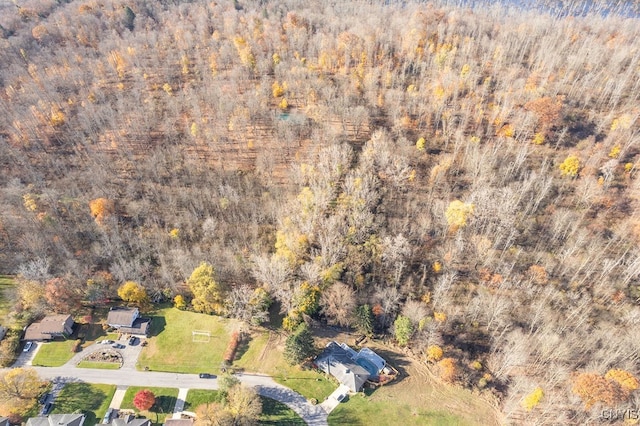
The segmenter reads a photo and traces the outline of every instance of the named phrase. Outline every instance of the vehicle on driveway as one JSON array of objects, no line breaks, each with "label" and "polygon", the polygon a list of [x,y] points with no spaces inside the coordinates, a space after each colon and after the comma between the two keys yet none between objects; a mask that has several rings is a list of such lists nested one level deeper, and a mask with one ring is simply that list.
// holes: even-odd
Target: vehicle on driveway
[{"label": "vehicle on driveway", "polygon": [[342,393],[336,397],[336,400],[339,402],[341,402],[348,396],[344,393]]},{"label": "vehicle on driveway", "polygon": [[102,344],[111,344],[116,343],[112,340],[103,340],[98,343]]},{"label": "vehicle on driveway", "polygon": [[119,349],[124,349],[126,346],[122,344],[118,343],[116,343],[112,345],[112,348]]},{"label": "vehicle on driveway", "polygon": [[24,345],[23,352],[29,352],[33,345],[33,342],[29,341]]},{"label": "vehicle on driveway", "polygon": [[51,402],[49,402],[44,405],[42,412],[43,415],[48,415],[51,410],[53,406],[53,403]]},{"label": "vehicle on driveway", "polygon": [[136,343],[137,339],[135,336],[133,336],[129,338],[128,343],[130,345],[134,345]]},{"label": "vehicle on driveway", "polygon": [[199,376],[199,378],[207,379],[210,378],[216,378],[216,375],[215,375],[208,373],[200,373]]},{"label": "vehicle on driveway", "polygon": [[38,400],[40,404],[44,404],[50,399],[51,393],[46,393],[41,396],[40,396],[39,400]]}]

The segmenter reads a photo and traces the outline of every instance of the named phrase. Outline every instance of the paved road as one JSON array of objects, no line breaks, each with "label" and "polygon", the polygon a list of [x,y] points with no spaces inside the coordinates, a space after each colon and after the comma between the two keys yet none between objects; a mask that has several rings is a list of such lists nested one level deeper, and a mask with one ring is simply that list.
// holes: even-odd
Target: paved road
[{"label": "paved road", "polygon": [[[128,369],[112,370],[106,370],[75,368],[67,365],[62,367],[33,367],[41,377],[51,380],[55,383],[77,382],[79,381],[91,383],[112,384],[119,386],[147,386],[218,390],[217,379],[200,379],[196,374],[183,374],[156,372],[145,372]],[[243,373],[235,376],[244,384],[254,387],[259,394],[276,400],[285,404],[297,413],[308,425],[321,426],[327,425],[327,413],[318,405],[312,405],[303,397],[290,389],[275,382],[271,377],[263,375]]]}]

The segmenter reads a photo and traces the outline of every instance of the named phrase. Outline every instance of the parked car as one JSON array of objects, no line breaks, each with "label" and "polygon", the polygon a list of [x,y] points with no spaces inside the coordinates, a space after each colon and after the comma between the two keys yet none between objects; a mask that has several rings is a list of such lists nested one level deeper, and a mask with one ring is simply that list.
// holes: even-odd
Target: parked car
[{"label": "parked car", "polygon": [[125,347],[125,345],[117,343],[116,343],[112,345],[112,348],[119,349],[124,349]]},{"label": "parked car", "polygon": [[344,393],[342,393],[336,397],[336,400],[339,402],[341,402],[348,396]]},{"label": "parked car", "polygon": [[134,345],[136,343],[137,339],[135,336],[133,336],[129,338],[128,343],[130,345]]},{"label": "parked car", "polygon": [[40,404],[45,404],[49,399],[51,395],[51,393],[46,393],[42,395],[41,395],[38,401],[39,401]]},{"label": "parked car", "polygon": [[45,404],[43,409],[42,412],[43,415],[48,415],[51,410],[53,406],[53,403],[51,402],[49,402]]},{"label": "parked car", "polygon": [[100,344],[111,344],[116,343],[112,340],[104,340],[100,341]]},{"label": "parked car", "polygon": [[104,424],[108,424],[110,421],[114,413],[114,409],[113,408],[109,408],[107,412],[105,414],[102,423]]},{"label": "parked car", "polygon": [[200,373],[199,376],[199,378],[216,378],[216,376],[212,374],[208,373]]},{"label": "parked car", "polygon": [[24,345],[23,352],[29,352],[33,345],[33,342],[29,341]]}]

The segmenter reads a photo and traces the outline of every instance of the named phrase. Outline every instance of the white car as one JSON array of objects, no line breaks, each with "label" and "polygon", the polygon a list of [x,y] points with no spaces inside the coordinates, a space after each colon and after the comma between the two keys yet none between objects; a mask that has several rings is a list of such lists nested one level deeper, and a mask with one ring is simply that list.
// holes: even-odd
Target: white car
[{"label": "white car", "polygon": [[29,341],[24,345],[23,352],[29,352],[33,345],[33,342]]},{"label": "white car", "polygon": [[111,344],[116,343],[112,340],[103,340],[98,343],[102,344]]}]

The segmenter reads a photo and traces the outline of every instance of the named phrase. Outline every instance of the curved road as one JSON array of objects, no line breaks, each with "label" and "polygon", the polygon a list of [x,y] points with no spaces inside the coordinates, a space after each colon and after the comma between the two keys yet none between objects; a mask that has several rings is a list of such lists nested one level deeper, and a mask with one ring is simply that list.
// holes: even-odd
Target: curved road
[{"label": "curved road", "polygon": [[[144,372],[130,369],[106,370],[77,368],[68,364],[62,367],[33,367],[41,377],[51,380],[56,383],[74,382],[81,381],[91,383],[112,384],[120,386],[141,386],[174,387],[196,389],[218,389],[217,379],[200,379],[198,375],[155,372]],[[277,383],[270,377],[263,375],[243,373],[235,375],[242,383],[255,388],[260,395],[274,399],[285,404],[299,415],[308,425],[327,426],[327,414],[321,406],[311,404],[302,396],[288,388]]]}]

